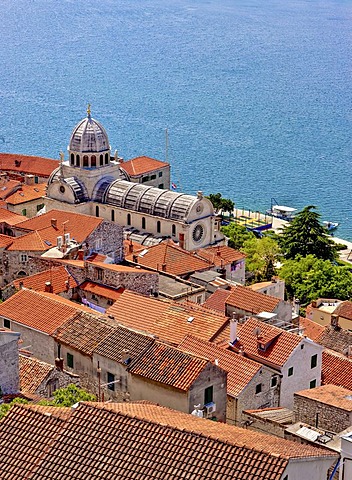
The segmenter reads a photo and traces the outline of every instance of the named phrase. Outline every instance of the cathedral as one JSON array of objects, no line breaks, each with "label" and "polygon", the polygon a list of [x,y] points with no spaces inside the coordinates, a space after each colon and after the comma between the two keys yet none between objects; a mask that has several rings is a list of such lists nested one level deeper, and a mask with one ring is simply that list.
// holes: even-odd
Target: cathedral
[{"label": "cathedral", "polygon": [[108,136],[103,126],[91,116],[90,106],[86,117],[73,128],[68,147],[68,160],[62,152],[59,167],[54,170],[49,179],[45,200],[46,210],[59,209],[102,217],[123,226],[127,237],[136,236],[144,245],[156,243],[166,238],[170,238],[181,247],[190,251],[212,245],[224,244],[224,236],[219,232],[212,203],[199,192],[193,196],[136,182],[124,167],[123,159],[118,157],[117,153],[112,157]]}]

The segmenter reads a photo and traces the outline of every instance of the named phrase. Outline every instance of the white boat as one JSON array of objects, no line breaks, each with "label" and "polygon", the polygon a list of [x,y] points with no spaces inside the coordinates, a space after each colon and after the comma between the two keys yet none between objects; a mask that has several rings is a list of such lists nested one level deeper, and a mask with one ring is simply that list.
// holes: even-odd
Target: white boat
[{"label": "white boat", "polygon": [[324,226],[329,230],[327,231],[331,231],[335,229],[339,226],[339,223],[337,222],[324,221],[322,222]]},{"label": "white boat", "polygon": [[297,209],[291,207],[280,205],[272,205],[271,208],[266,213],[273,216],[274,217],[279,218],[286,221],[292,221],[297,211]]}]

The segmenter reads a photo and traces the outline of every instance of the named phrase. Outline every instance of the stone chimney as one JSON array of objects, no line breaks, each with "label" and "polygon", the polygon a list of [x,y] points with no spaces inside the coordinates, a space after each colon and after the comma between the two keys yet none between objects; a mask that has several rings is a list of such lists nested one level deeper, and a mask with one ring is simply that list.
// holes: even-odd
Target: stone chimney
[{"label": "stone chimney", "polygon": [[128,250],[130,254],[133,253],[134,248],[133,247],[133,243],[131,239],[128,247]]},{"label": "stone chimney", "polygon": [[57,219],[52,218],[51,221],[51,225],[53,228],[57,228]]},{"label": "stone chimney", "polygon": [[185,235],[184,233],[179,233],[179,245],[181,249],[184,249],[184,245]]},{"label": "stone chimney", "polygon": [[230,344],[233,345],[238,339],[237,335],[237,331],[238,323],[237,318],[233,318],[231,319],[230,320]]},{"label": "stone chimney", "polygon": [[164,263],[162,265],[162,271],[165,272],[166,272],[166,269],[167,265],[168,264]]},{"label": "stone chimney", "polygon": [[46,281],[48,282],[45,282],[45,292],[52,293],[53,293],[53,289],[52,285],[50,281]]},{"label": "stone chimney", "polygon": [[56,358],[55,361],[55,367],[59,370],[63,371],[63,358]]},{"label": "stone chimney", "polygon": [[79,249],[77,253],[77,260],[83,261],[84,259],[84,251],[83,249]]},{"label": "stone chimney", "polygon": [[27,173],[24,177],[24,183],[27,185],[34,185],[35,181],[35,179],[34,175],[28,174]]}]

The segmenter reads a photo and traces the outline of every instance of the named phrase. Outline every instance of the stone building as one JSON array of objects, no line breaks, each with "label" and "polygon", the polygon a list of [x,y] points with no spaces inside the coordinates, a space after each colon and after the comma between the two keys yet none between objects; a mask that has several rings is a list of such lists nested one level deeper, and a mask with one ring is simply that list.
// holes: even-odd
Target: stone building
[{"label": "stone building", "polygon": [[[73,130],[68,147],[68,160],[64,161],[63,154],[60,166],[51,175],[48,182],[47,196],[45,201],[47,210],[59,209],[99,216],[130,229],[136,229],[141,232],[148,232],[159,238],[171,238],[179,243],[182,248],[189,250],[225,242],[224,237],[216,228],[214,210],[210,201],[198,191],[197,197],[133,182],[117,154],[111,159],[111,151],[107,134],[103,126],[91,117],[90,109],[88,109],[88,116],[79,122]],[[160,169],[158,175],[164,172]]]},{"label": "stone building", "polygon": [[18,342],[21,334],[13,331],[0,330],[0,399],[2,394],[17,394],[19,391],[19,361]]}]

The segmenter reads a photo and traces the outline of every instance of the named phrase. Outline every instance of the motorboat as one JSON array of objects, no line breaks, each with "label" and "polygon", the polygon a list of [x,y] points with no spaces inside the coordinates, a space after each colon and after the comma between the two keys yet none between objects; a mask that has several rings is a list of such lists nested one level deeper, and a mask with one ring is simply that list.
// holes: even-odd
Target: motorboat
[{"label": "motorboat", "polygon": [[324,221],[322,222],[325,228],[329,231],[335,230],[339,225],[339,223],[337,222]]},{"label": "motorboat", "polygon": [[271,208],[266,211],[267,214],[272,216],[289,222],[292,221],[297,211],[297,209],[292,207],[280,205],[272,205]]}]

